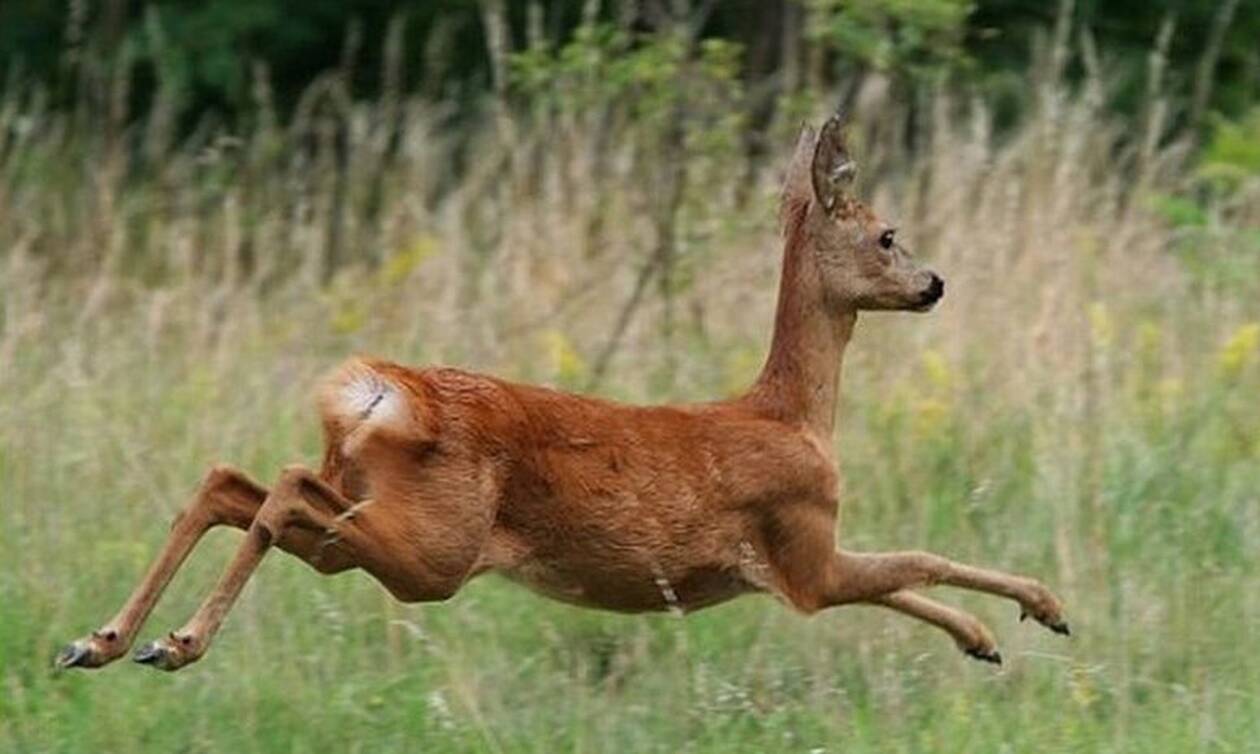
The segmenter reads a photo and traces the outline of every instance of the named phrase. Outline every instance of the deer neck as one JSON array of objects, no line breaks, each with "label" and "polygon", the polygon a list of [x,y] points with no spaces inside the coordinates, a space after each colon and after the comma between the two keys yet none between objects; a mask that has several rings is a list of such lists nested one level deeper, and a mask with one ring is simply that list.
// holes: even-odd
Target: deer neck
[{"label": "deer neck", "polygon": [[843,355],[857,319],[856,308],[837,305],[827,300],[816,258],[799,230],[793,233],[786,244],[772,341],[766,362],[748,397],[761,409],[783,421],[804,423],[820,438],[829,440],[834,430]]}]

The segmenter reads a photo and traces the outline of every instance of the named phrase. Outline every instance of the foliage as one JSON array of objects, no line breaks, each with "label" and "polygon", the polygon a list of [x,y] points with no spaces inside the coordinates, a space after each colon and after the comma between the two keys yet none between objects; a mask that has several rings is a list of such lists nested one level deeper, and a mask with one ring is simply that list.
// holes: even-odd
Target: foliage
[{"label": "foliage", "polygon": [[[281,0],[163,0],[142,4],[116,0],[88,3],[11,0],[0,6],[0,81],[30,79],[52,89],[62,107],[90,94],[102,75],[119,61],[135,79],[131,94],[139,112],[154,99],[160,81],[179,88],[183,119],[189,128],[213,110],[233,121],[247,109],[257,66],[265,71],[282,113],[290,113],[302,91],[323,72],[345,68],[356,96],[375,99],[390,80],[382,43],[392,21],[401,21],[406,62],[403,87],[473,107],[492,82],[479,3],[475,0],[309,0],[296,12]],[[995,85],[1017,96],[1031,46],[1055,23],[1056,4],[1005,0],[777,0],[753,3],[734,0],[715,4],[673,3],[670,7],[709,7],[697,38],[723,41],[748,52],[738,73],[747,85],[773,82],[789,64],[781,37],[795,7],[809,17],[798,31],[835,57],[835,66],[817,72],[826,83],[873,67],[901,81],[935,80],[948,73]],[[1167,91],[1176,101],[1187,102],[1214,22],[1217,3],[1119,1],[1074,3],[1074,25],[1092,37],[1116,81],[1115,98],[1121,111],[1134,115],[1142,104],[1151,47],[1165,18],[1177,27],[1169,53]],[[1222,42],[1209,108],[1236,117],[1255,102],[1259,75],[1251,43],[1260,33],[1260,5],[1241,2]],[[541,43],[555,49],[573,45],[582,31],[584,0],[506,1],[510,40],[519,52]],[[614,24],[624,36],[669,30],[649,4],[612,0],[601,4],[600,24]],[[532,7],[540,9],[542,39],[529,41]]]},{"label": "foliage", "polygon": [[920,79],[934,80],[966,60],[963,44],[967,20],[974,7],[970,0],[860,0],[854,3],[838,0],[810,0],[811,20],[809,34],[845,56],[873,69]]},{"label": "foliage", "polygon": [[586,113],[608,107],[617,107],[620,117],[632,120],[639,126],[661,130],[686,103],[685,118],[702,119],[734,110],[742,89],[738,80],[740,48],[720,39],[702,40],[693,56],[689,41],[676,35],[663,35],[634,40],[611,25],[603,25],[579,30],[571,42],[553,51],[546,47],[521,52],[511,59],[512,82],[523,101],[537,109],[551,109],[571,115]]},{"label": "foliage", "polygon": [[1260,179],[1260,105],[1253,108],[1237,122],[1218,117],[1201,159],[1199,174],[1208,181],[1218,185],[1221,190],[1227,193],[1238,188],[1243,181]]},{"label": "foliage", "polygon": [[1176,250],[1178,257],[1196,280],[1207,286],[1247,289],[1260,271],[1260,162],[1260,108],[1254,108],[1238,121],[1215,117],[1209,138],[1198,157],[1191,184],[1175,194],[1158,194],[1152,198],[1152,206],[1177,232]]}]

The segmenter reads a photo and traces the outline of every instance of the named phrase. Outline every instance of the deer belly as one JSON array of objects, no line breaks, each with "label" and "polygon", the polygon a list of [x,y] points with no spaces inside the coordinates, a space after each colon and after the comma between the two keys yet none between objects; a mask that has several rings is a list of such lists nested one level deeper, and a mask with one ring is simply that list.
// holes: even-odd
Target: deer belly
[{"label": "deer belly", "polygon": [[756,589],[738,569],[715,564],[665,570],[645,562],[639,567],[629,567],[625,564],[577,563],[545,557],[533,556],[500,571],[510,579],[544,596],[575,605],[625,612],[671,611],[688,612],[722,602]]},{"label": "deer belly", "polygon": [[747,578],[741,555],[746,523],[729,513],[700,503],[686,488],[673,493],[663,487],[653,495],[585,494],[581,491],[535,498],[517,498],[502,511],[493,538],[508,557],[495,559],[494,569],[539,593],[569,603],[623,612],[664,611],[689,611],[715,604],[759,588]]}]

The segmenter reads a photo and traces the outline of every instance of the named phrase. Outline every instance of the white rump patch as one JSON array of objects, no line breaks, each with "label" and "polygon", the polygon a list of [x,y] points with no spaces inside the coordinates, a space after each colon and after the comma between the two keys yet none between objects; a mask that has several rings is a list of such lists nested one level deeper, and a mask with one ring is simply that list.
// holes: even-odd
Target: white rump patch
[{"label": "white rump patch", "polygon": [[395,388],[374,372],[366,370],[356,375],[341,388],[340,395],[344,415],[356,422],[378,423],[398,416],[400,405],[400,398]]},{"label": "white rump patch", "polygon": [[342,428],[351,429],[367,426],[377,426],[404,418],[405,400],[397,386],[362,361],[353,361],[334,372],[322,391],[321,402],[324,412],[332,417]]}]

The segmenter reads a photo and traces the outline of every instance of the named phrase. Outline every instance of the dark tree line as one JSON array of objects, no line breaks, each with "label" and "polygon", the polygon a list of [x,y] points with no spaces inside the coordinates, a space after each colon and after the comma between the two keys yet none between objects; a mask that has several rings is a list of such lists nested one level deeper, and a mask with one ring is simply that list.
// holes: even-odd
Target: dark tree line
[{"label": "dark tree line", "polygon": [[[1211,111],[1238,115],[1260,96],[1260,2],[1238,0],[1209,3],[1186,0],[1081,0],[1071,3],[1036,0],[922,0],[917,3],[874,0],[153,0],[6,0],[0,4],[0,79],[6,86],[41,85],[64,107],[100,86],[101,70],[128,68],[130,112],[143,113],[159,84],[176,93],[183,122],[193,123],[210,111],[229,121],[248,109],[254,82],[264,75],[282,115],[291,111],[304,89],[322,72],[337,68],[347,74],[353,97],[375,97],[388,85],[467,107],[495,88],[495,63],[486,28],[493,18],[503,19],[500,40],[510,51],[565,45],[584,24],[606,24],[642,38],[685,24],[696,38],[719,38],[738,45],[741,77],[748,83],[783,91],[842,79],[849,74],[878,68],[900,84],[943,79],[978,82],[997,94],[1017,98],[1035,40],[1048,34],[1066,8],[1072,18],[1073,46],[1083,34],[1096,47],[1103,70],[1116,81],[1116,108],[1133,110],[1141,100],[1143,75],[1162,30],[1169,30],[1166,84],[1193,121]],[[395,28],[395,46],[385,42]],[[391,70],[389,54],[400,57]]]}]

